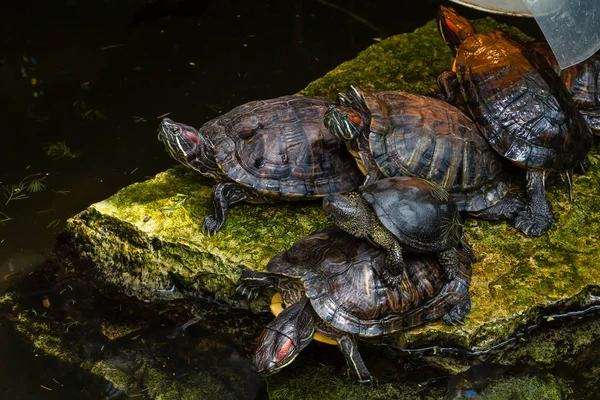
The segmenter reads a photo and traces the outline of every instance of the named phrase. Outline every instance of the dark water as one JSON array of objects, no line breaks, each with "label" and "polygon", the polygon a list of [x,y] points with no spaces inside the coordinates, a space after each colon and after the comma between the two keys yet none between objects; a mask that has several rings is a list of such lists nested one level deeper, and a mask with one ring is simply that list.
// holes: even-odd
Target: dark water
[{"label": "dark water", "polygon": [[[35,270],[51,253],[57,237],[69,217],[131,183],[141,181],[174,165],[156,138],[157,117],[169,113],[174,119],[197,126],[243,102],[295,93],[342,62],[352,58],[376,39],[413,30],[433,18],[439,1],[358,0],[218,1],[184,0],[103,0],[25,0],[1,5],[0,44],[0,121],[2,133],[0,144],[0,185],[14,189],[11,202],[0,194],[0,219],[12,219],[0,225],[0,279],[16,272],[25,274]],[[0,319],[0,393],[25,399],[101,398],[106,382],[35,350],[13,331],[9,320]],[[47,145],[63,141],[78,158],[52,159],[47,154]],[[40,192],[14,191],[15,187],[25,188],[34,179],[45,185]],[[518,22],[531,33],[536,29],[531,21]],[[469,12],[467,16],[480,17],[481,13]],[[51,392],[39,385],[55,388]]]}]

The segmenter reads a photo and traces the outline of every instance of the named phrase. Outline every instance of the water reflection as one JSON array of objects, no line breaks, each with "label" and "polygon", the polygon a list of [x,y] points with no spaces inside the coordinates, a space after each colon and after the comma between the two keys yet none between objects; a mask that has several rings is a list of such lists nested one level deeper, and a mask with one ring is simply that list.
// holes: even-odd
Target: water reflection
[{"label": "water reflection", "polygon": [[[53,361],[61,366],[58,370],[40,364],[37,377],[25,373],[16,381],[29,380],[30,385],[38,384],[42,391],[26,389],[27,398],[37,398],[49,391],[63,395],[80,383],[65,375],[79,364],[110,379],[112,387],[98,389],[102,380],[90,377],[88,373],[79,372],[88,381],[96,382],[88,390],[87,398],[118,397],[122,388],[132,397],[153,398],[160,394],[180,398],[192,395],[196,398],[255,399],[265,395],[264,381],[253,372],[249,359],[245,355],[247,350],[242,349],[227,336],[215,331],[211,334],[203,328],[203,324],[183,324],[188,311],[183,304],[179,315],[177,303],[155,304],[149,310],[135,302],[108,299],[96,290],[63,256],[57,256],[39,265],[34,272],[8,278],[6,282],[14,282],[10,295],[3,297],[0,304],[0,314],[3,318],[3,340],[14,338],[10,325],[42,350],[34,350],[34,356],[48,358],[45,354],[60,354],[60,358],[72,363]],[[12,348],[6,348],[3,362],[19,375],[20,365],[27,365]],[[15,385],[7,383],[11,391],[19,389]],[[21,352],[25,344],[19,344]],[[210,306],[202,305],[202,310]]]}]

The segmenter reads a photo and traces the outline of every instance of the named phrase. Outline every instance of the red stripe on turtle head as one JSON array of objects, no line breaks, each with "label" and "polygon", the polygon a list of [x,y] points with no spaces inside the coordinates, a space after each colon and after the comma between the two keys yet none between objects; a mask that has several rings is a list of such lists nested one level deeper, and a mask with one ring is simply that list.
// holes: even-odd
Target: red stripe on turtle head
[{"label": "red stripe on turtle head", "polygon": [[286,356],[292,345],[293,344],[291,339],[290,338],[286,338],[286,340],[282,346],[279,352],[277,357],[276,362],[277,363],[281,362]]},{"label": "red stripe on turtle head", "polygon": [[184,130],[184,134],[187,139],[196,144],[199,144],[200,142],[200,138],[193,132],[189,132],[191,131]]},{"label": "red stripe on turtle head", "polygon": [[445,18],[445,23],[448,28],[455,34],[458,35],[459,31],[459,29],[449,18]]},{"label": "red stripe on turtle head", "polygon": [[357,114],[353,113],[352,112],[349,116],[350,121],[360,126],[364,125],[363,124],[362,118]]}]

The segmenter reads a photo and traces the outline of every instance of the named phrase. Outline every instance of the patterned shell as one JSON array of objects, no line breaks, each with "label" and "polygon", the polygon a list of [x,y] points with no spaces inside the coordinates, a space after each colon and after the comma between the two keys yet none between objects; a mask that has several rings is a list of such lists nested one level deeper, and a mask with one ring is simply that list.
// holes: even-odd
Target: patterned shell
[{"label": "patterned shell", "polygon": [[392,289],[383,284],[378,277],[378,273],[385,265],[385,251],[349,234],[334,226],[319,230],[298,241],[288,250],[274,257],[268,267],[270,272],[278,273],[293,272],[301,276],[308,296],[315,311],[321,318],[339,330],[367,337],[376,336],[416,326],[441,317],[449,311],[467,294],[471,273],[469,264],[465,262],[465,268],[459,272],[458,278],[446,283],[442,280],[443,273],[435,256],[404,256],[407,267],[403,276],[402,284]]},{"label": "patterned shell", "polygon": [[491,207],[505,195],[509,188],[508,184],[503,178],[501,159],[483,137],[474,123],[459,109],[443,101],[434,98],[395,91],[379,92],[364,90],[364,98],[371,115],[371,122],[369,140],[370,149],[377,164],[385,176],[413,176],[425,179],[440,185],[452,195],[460,211],[478,211]]},{"label": "patterned shell", "polygon": [[487,140],[497,152],[520,166],[560,171],[569,171],[581,163],[590,148],[593,137],[585,121],[576,108],[560,78],[550,68],[541,68],[525,45],[513,38],[506,32],[494,31],[488,33],[472,35],[466,38],[457,50],[454,68],[468,107]]},{"label": "patterned shell", "polygon": [[351,191],[361,184],[363,177],[342,142],[328,133],[322,122],[324,114],[331,101],[321,98],[294,96],[285,96],[262,101],[253,101],[237,107],[204,125],[202,131],[211,141],[214,147],[216,160],[221,169],[234,181],[268,195],[275,196],[307,198],[316,198],[331,193]]},{"label": "patterned shell", "polygon": [[452,198],[443,188],[420,178],[416,178],[400,176],[382,179],[374,183],[359,188],[363,198],[370,204],[380,221],[393,235],[397,237],[404,247],[412,251],[442,251],[458,245],[462,234],[462,219]]},{"label": "patterned shell", "polygon": [[560,77],[567,88],[570,92],[576,106],[582,114],[590,127],[594,130],[596,134],[600,134],[600,52],[596,53],[584,61],[573,66],[561,70],[555,57],[548,44],[542,41],[537,41],[530,44],[533,49],[540,53]]}]

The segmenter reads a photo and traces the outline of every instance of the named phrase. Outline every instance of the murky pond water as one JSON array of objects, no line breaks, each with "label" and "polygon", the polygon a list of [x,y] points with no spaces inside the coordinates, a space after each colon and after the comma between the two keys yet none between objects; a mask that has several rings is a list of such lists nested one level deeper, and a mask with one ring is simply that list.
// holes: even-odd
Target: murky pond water
[{"label": "murky pond water", "polygon": [[[45,290],[72,290],[72,304],[84,302],[89,322],[111,317],[134,321],[145,316],[143,309],[125,302],[106,299],[92,288],[45,274],[59,233],[69,217],[131,183],[141,181],[174,165],[156,136],[157,118],[168,113],[175,119],[197,126],[243,102],[294,93],[379,39],[395,34],[411,31],[433,18],[440,1],[430,0],[409,3],[389,0],[324,1],[320,0],[266,1],[133,0],[124,2],[112,0],[28,0],[2,8],[0,68],[0,112],[3,132],[0,143],[0,244],[0,294],[13,287],[15,281],[28,276],[18,291],[41,313],[46,307],[40,294]],[[173,375],[183,381],[188,374],[206,374],[233,398],[267,398],[264,380],[253,374],[244,353],[230,338],[213,336],[197,323],[173,340],[173,326],[153,314],[151,328],[133,332],[154,345],[154,350],[173,355]],[[4,398],[45,399],[83,398],[104,399],[107,381],[34,348],[15,331],[9,314],[0,319],[0,392]],[[148,350],[123,340],[109,345],[92,327],[88,351],[92,360],[106,350],[102,357],[126,369],[135,364],[130,357]],[[65,324],[67,334],[74,311],[65,302],[47,317]],[[322,349],[308,349],[302,356],[317,363],[324,357]],[[513,21],[532,35],[538,31],[530,20]],[[342,370],[342,360],[334,347],[329,354],[334,368]],[[455,392],[462,385],[447,379],[436,384]],[[471,372],[471,381],[499,373],[482,370]],[[410,377],[426,381],[430,376],[419,372]],[[282,372],[282,379],[293,378],[294,369]],[[386,366],[372,368],[381,376],[386,376]],[[483,14],[471,12],[466,15],[478,17]]]}]

